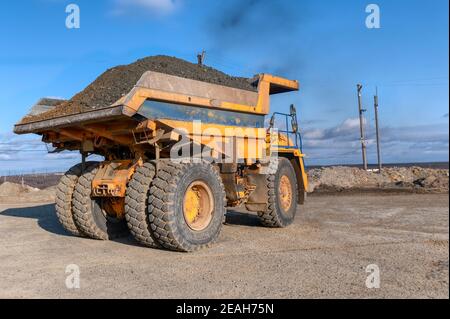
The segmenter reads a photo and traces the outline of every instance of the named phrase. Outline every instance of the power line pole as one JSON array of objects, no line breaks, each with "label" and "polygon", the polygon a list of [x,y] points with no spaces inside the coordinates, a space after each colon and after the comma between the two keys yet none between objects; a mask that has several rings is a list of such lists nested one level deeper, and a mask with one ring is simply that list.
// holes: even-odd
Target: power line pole
[{"label": "power line pole", "polygon": [[381,153],[380,136],[379,131],[379,127],[378,108],[379,107],[378,100],[378,91],[376,88],[376,94],[374,97],[375,120],[376,130],[377,151],[379,173],[381,173],[382,166]]},{"label": "power line pole", "polygon": [[197,55],[198,65],[203,66],[205,58],[206,53],[204,50],[199,54]]},{"label": "power line pole", "polygon": [[358,99],[359,116],[360,122],[360,134],[362,149],[363,166],[366,171],[368,169],[367,162],[366,142],[365,140],[364,119],[363,114],[366,110],[362,108],[362,93],[361,95],[362,89],[362,85],[357,83]]}]

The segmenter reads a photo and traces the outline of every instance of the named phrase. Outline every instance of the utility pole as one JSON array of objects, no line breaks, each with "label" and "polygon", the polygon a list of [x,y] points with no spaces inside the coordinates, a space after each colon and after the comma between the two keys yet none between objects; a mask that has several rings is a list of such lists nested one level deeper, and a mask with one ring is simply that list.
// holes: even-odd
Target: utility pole
[{"label": "utility pole", "polygon": [[367,162],[366,143],[365,139],[364,120],[363,114],[366,110],[362,108],[362,93],[361,95],[362,89],[362,85],[357,83],[358,99],[359,116],[360,122],[360,134],[362,149],[363,166],[366,171],[368,169]]},{"label": "utility pole", "polygon": [[206,52],[203,50],[200,55],[199,53],[197,56],[198,61],[198,65],[202,66],[204,64],[205,56]]},{"label": "utility pole", "polygon": [[382,165],[381,154],[381,150],[379,128],[378,108],[379,107],[378,100],[378,89],[376,89],[376,94],[374,97],[375,120],[376,130],[377,151],[379,173],[381,173]]}]

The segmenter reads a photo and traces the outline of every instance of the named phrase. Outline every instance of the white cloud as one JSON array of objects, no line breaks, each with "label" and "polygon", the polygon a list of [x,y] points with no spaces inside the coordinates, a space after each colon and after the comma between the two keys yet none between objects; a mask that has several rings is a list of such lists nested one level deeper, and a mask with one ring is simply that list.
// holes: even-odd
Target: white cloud
[{"label": "white cloud", "polygon": [[56,171],[64,171],[77,162],[79,162],[80,155],[75,152],[62,153],[56,154],[48,154],[45,144],[41,141],[41,137],[36,135],[24,135],[20,136],[12,133],[0,133],[0,175],[9,175],[29,173],[33,172]]},{"label": "white cloud", "polygon": [[345,131],[350,129],[359,128],[360,122],[359,118],[348,118],[350,119],[346,119],[338,129],[341,130]]},{"label": "white cloud", "polygon": [[72,152],[54,153],[48,153],[43,156],[47,159],[51,159],[64,160],[80,159],[80,154],[74,151]]},{"label": "white cloud", "polygon": [[313,140],[321,139],[323,138],[325,134],[325,130],[319,129],[310,129],[312,130],[308,130],[303,134],[304,138],[310,139]]},{"label": "white cloud", "polygon": [[114,0],[115,4],[113,11],[113,15],[123,15],[128,13],[133,12],[137,9],[144,10],[148,13],[155,15],[166,15],[171,13],[175,11],[179,4],[179,0]]},{"label": "white cloud", "polygon": [[329,128],[325,128],[321,129],[315,128],[305,130],[304,136],[306,139],[321,140],[327,140],[335,138],[355,139],[359,138],[359,124],[360,126],[359,118],[348,118],[339,125]]},{"label": "white cloud", "polygon": [[11,156],[7,154],[4,154],[0,153],[0,160],[10,160],[11,158]]}]

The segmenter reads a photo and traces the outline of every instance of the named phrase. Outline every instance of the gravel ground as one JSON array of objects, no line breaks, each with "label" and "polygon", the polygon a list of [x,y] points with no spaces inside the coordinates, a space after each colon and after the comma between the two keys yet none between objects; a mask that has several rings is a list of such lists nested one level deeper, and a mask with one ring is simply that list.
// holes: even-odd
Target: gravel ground
[{"label": "gravel ground", "polygon": [[[140,247],[130,238],[118,241],[103,242],[68,236],[57,222],[52,204],[0,204],[0,298],[129,298],[133,297],[154,298],[381,298],[449,298],[449,200],[447,194],[367,195],[309,196],[307,206],[301,206],[295,224],[285,229],[268,229],[260,227],[256,217],[239,211],[229,211],[219,242],[212,248],[191,254],[177,253]],[[80,267],[81,289],[70,290],[65,287],[65,269],[68,264],[76,264]],[[380,269],[381,289],[366,289],[366,266],[376,264]]]}]

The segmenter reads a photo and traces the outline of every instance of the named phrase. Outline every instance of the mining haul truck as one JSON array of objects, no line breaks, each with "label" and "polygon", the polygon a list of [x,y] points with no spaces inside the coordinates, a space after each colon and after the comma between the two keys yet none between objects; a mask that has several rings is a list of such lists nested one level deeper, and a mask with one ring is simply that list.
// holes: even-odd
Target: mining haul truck
[{"label": "mining haul truck", "polygon": [[[19,122],[13,130],[18,134],[34,133],[42,136],[42,141],[52,146],[52,151],[80,151],[81,163],[68,170],[61,179],[56,192],[56,214],[63,227],[74,235],[104,240],[127,236],[130,232],[144,246],[189,252],[208,246],[218,238],[228,207],[244,206],[248,210],[257,213],[263,226],[272,227],[285,227],[291,224],[296,214],[298,204],[304,204],[308,182],[305,172],[300,132],[298,128],[295,107],[291,106],[290,113],[274,113],[266,123],[265,119],[269,112],[270,95],[299,90],[299,82],[265,74],[259,74],[253,78],[254,91],[247,90],[146,70],[132,89],[113,104],[69,114],[32,118],[37,115],[50,112],[65,101],[44,98],[31,110],[31,120]],[[105,161],[92,162],[86,157],[96,154]],[[280,122],[282,127],[274,127]]]}]

